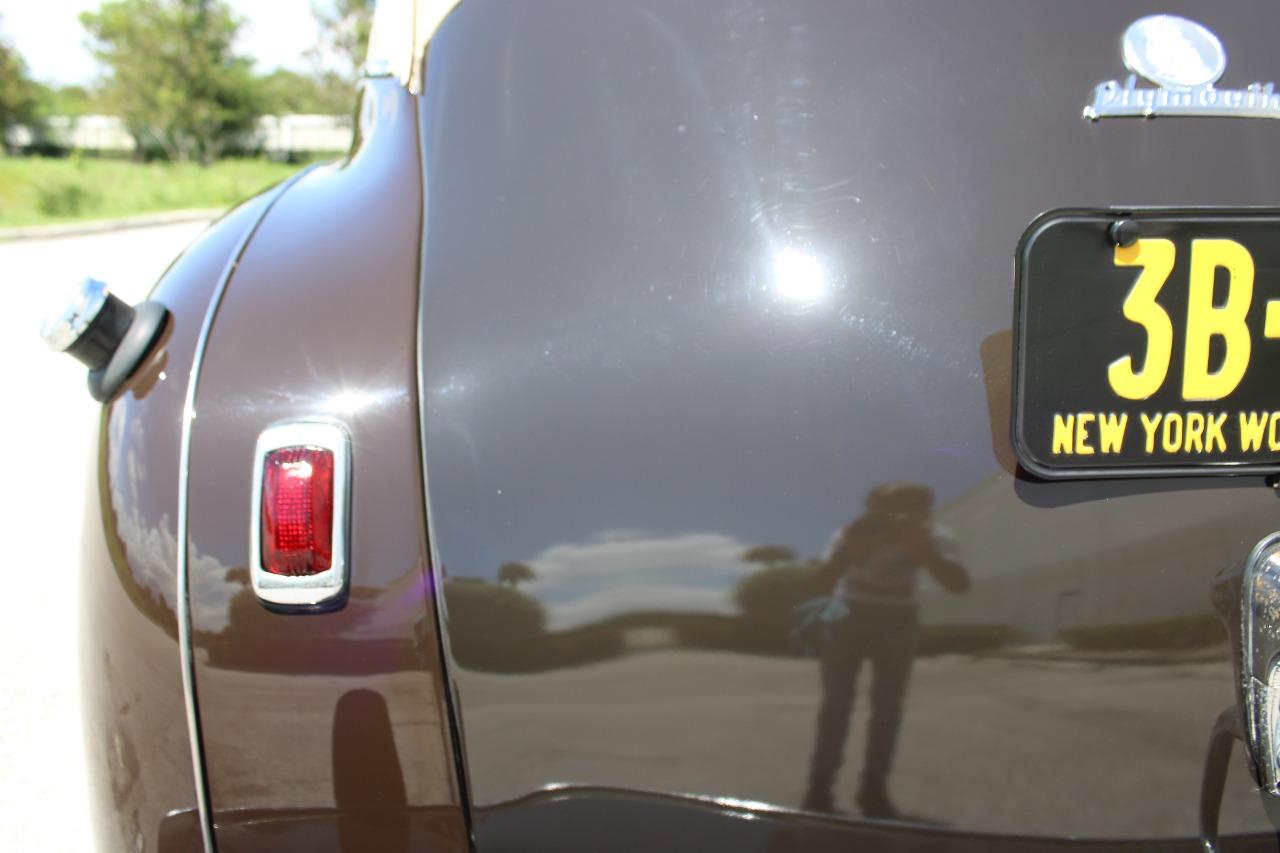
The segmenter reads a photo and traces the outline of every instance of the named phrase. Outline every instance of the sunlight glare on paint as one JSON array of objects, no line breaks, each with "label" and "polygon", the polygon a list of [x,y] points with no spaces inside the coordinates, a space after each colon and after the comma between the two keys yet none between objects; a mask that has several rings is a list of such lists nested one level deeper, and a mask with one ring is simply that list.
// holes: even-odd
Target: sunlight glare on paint
[{"label": "sunlight glare on paint", "polygon": [[812,253],[790,246],[781,249],[774,255],[773,266],[774,286],[776,294],[790,302],[805,304],[815,303],[825,297],[828,287],[825,273],[820,262]]}]

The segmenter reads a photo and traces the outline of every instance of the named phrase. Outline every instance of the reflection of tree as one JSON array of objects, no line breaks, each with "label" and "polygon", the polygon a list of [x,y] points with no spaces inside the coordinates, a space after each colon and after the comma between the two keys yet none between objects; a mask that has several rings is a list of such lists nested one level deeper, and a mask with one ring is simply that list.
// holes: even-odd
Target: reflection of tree
[{"label": "reflection of tree", "polygon": [[445,582],[444,590],[447,607],[451,652],[461,666],[485,670],[530,669],[526,658],[536,655],[543,635],[546,617],[544,608],[538,600],[511,585],[493,584],[479,578],[455,578]]},{"label": "reflection of tree", "polygon": [[395,590],[417,579],[420,570],[415,566],[385,587],[352,585],[343,606],[331,612],[301,616],[285,616],[265,610],[252,589],[249,570],[245,567],[227,568],[223,580],[237,589],[227,596],[227,625],[217,632],[195,630],[194,645],[207,651],[209,666],[243,671],[340,674],[362,674],[420,669],[422,665],[411,631],[421,629],[387,621],[387,602],[395,598]]},{"label": "reflection of tree", "polygon": [[625,647],[624,635],[631,628],[649,626],[663,614],[636,614],[630,617],[614,618],[561,631],[546,631],[546,611],[541,601],[516,587],[520,580],[529,580],[532,570],[522,562],[501,566],[497,585],[475,577],[447,579],[444,586],[451,654],[458,665],[470,669],[493,672],[530,672],[585,664],[621,655]]},{"label": "reflection of tree", "polygon": [[802,560],[785,546],[763,545],[748,549],[741,555],[744,562],[763,564],[763,567],[741,579],[735,588],[734,599],[742,613],[743,633],[748,645],[778,652],[786,651],[797,608],[803,603],[820,593],[819,562],[811,559]]},{"label": "reflection of tree", "polygon": [[1089,651],[1177,651],[1203,648],[1218,645],[1225,647],[1228,639],[1222,622],[1215,612],[1177,616],[1154,620],[1094,625],[1078,625],[1059,629],[1059,636],[1075,649]]},{"label": "reflection of tree", "polygon": [[[820,560],[799,556],[787,546],[763,544],[746,549],[739,559],[758,568],[740,580],[732,593],[739,613],[640,611],[620,613],[595,622],[559,631],[547,631],[544,604],[519,586],[537,576],[528,563],[508,562],[497,569],[497,583],[474,577],[446,579],[444,586],[451,653],[458,666],[479,671],[517,673],[583,665],[651,647],[635,641],[638,633],[660,629],[674,648],[725,651],[749,654],[798,655],[803,651],[792,639],[799,606],[817,596],[831,593],[829,578],[823,579]],[[1003,644],[1008,630],[994,626],[942,626],[924,630],[922,643],[929,654],[947,651],[970,652]]]},{"label": "reflection of tree", "polygon": [[[787,546],[766,544],[747,548],[738,558],[756,569],[740,579],[732,592],[738,613],[641,610],[617,613],[601,620],[561,630],[548,630],[545,603],[520,586],[538,577],[529,563],[509,562],[498,567],[495,582],[476,577],[447,577],[443,585],[451,656],[460,667],[477,671],[519,673],[585,665],[629,653],[665,648],[773,655],[803,655],[805,650],[793,639],[801,605],[819,596],[831,595],[831,579],[819,559],[800,556]],[[921,654],[976,653],[1011,643],[1016,637],[1008,627],[997,625],[935,625],[922,628],[919,647]]]},{"label": "reflection of tree", "polygon": [[512,635],[535,636],[543,632],[546,618],[542,605],[530,595],[512,587],[492,584],[478,578],[456,578],[445,583],[450,621],[502,626],[504,632]]},{"label": "reflection of tree", "polygon": [[796,555],[789,547],[777,545],[761,545],[747,549],[742,555],[742,561],[750,563],[759,563],[768,566],[773,566],[779,564],[788,564],[796,562]]},{"label": "reflection of tree", "polygon": [[508,585],[513,588],[517,587],[521,582],[530,581],[536,579],[536,573],[528,564],[520,562],[509,562],[499,567],[498,578],[499,583]]}]

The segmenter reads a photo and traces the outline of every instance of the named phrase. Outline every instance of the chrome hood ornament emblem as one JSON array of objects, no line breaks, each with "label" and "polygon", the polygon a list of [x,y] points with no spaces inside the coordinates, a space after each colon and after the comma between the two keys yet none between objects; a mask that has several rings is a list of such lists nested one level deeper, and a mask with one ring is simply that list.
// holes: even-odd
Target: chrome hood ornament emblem
[{"label": "chrome hood ornament emblem", "polygon": [[[1084,108],[1083,117],[1091,121],[1109,117],[1197,116],[1280,118],[1280,94],[1275,94],[1275,84],[1256,82],[1241,90],[1217,89],[1215,85],[1226,69],[1226,51],[1214,32],[1196,22],[1176,15],[1152,15],[1137,20],[1125,31],[1122,41],[1123,63],[1132,72],[1124,82],[1109,79],[1095,87],[1092,103]],[[1138,74],[1156,84],[1159,88],[1139,88]]]}]

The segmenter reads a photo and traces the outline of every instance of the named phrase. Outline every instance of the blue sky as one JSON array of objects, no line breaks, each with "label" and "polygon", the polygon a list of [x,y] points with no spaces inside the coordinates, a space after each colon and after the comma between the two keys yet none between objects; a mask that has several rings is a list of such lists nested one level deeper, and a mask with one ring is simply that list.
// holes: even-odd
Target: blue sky
[{"label": "blue sky", "polygon": [[[0,0],[0,38],[14,45],[24,57],[33,76],[41,82],[63,84],[90,82],[99,71],[85,45],[85,35],[77,17],[81,12],[98,8],[102,0]],[[264,72],[280,67],[302,70],[310,67],[305,53],[318,39],[317,31],[308,0],[229,0],[231,7],[247,22],[242,31],[239,46],[242,52],[256,58],[258,71]]]}]

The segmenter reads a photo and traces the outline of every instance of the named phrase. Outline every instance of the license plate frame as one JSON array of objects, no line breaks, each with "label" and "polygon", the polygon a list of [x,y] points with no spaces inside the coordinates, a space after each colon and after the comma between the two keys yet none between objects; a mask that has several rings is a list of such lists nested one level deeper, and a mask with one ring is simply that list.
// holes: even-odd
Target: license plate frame
[{"label": "license plate frame", "polygon": [[[1045,479],[1226,476],[1280,474],[1280,452],[1265,434],[1259,449],[1248,449],[1257,422],[1240,417],[1280,416],[1280,306],[1280,263],[1280,208],[1155,207],[1133,208],[1057,208],[1038,217],[1023,232],[1016,253],[1011,428],[1014,449],[1024,470]],[[1229,394],[1214,400],[1182,399],[1186,373],[1196,372],[1188,364],[1191,253],[1209,254],[1207,243],[1230,240],[1244,246],[1253,263],[1252,292],[1244,324],[1249,336],[1248,356],[1243,377]],[[1172,341],[1165,378],[1157,391],[1141,399],[1121,397],[1109,380],[1110,363],[1128,354],[1132,373],[1145,373],[1151,339],[1146,327],[1125,316],[1125,305],[1145,268],[1121,263],[1110,228],[1121,219],[1136,222],[1139,239],[1171,242],[1174,262],[1153,300],[1170,320]],[[1215,269],[1209,291],[1214,309],[1233,304],[1223,296],[1236,293],[1229,274]],[[1210,334],[1204,373],[1222,364],[1233,342]],[[1098,420],[1104,416],[1111,427],[1108,453],[1101,452]],[[1209,451],[1204,450],[1205,428],[1196,413],[1213,424]],[[1079,430],[1083,443],[1062,440]],[[1156,376],[1161,359],[1157,353],[1151,375]],[[1122,415],[1127,415],[1125,426],[1116,432]],[[1274,439],[1278,425],[1267,422]],[[1153,435],[1148,421],[1158,416]]]}]

